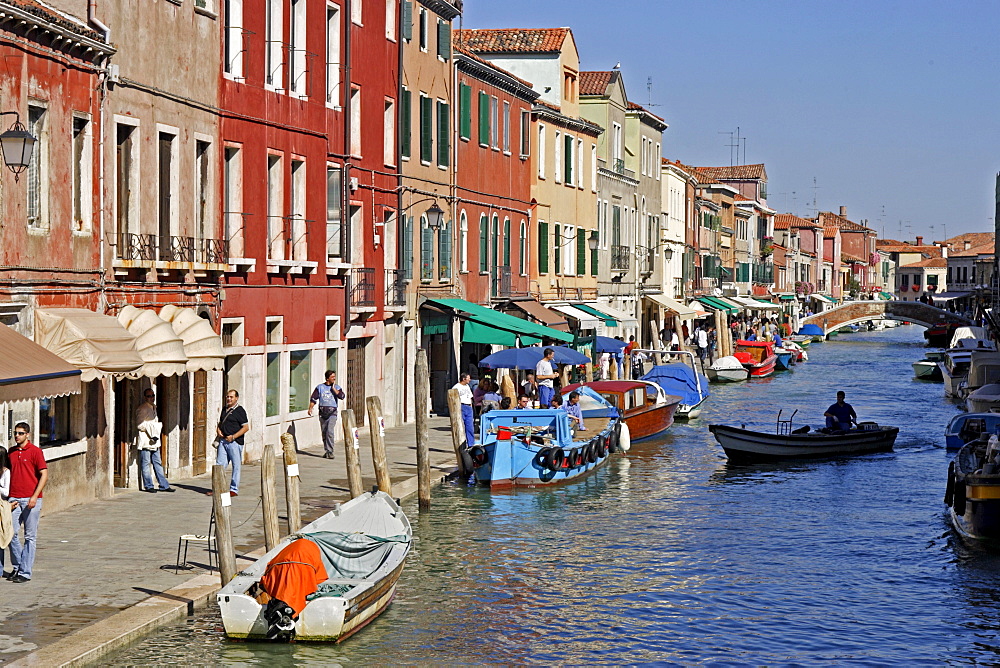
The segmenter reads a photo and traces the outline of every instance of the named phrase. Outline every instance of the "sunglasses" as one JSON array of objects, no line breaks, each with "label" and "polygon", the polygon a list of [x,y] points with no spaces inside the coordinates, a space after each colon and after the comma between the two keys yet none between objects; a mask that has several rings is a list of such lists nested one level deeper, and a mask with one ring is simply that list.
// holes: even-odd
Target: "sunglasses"
[{"label": "sunglasses", "polygon": [[15,430],[14,435],[27,435],[28,432],[24,431],[16,431]]}]

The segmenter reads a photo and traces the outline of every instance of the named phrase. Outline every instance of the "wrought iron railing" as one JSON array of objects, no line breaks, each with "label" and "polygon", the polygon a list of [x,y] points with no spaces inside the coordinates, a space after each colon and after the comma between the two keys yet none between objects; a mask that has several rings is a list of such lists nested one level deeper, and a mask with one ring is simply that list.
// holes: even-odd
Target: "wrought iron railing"
[{"label": "wrought iron railing", "polygon": [[636,261],[636,268],[639,273],[647,276],[653,273],[654,269],[653,263],[655,256],[653,250],[644,246],[636,246],[634,250]]},{"label": "wrought iron railing", "polygon": [[624,159],[616,158],[618,159],[614,159],[614,171],[619,174],[625,174],[625,163]]},{"label": "wrought iron railing", "polygon": [[187,262],[191,263],[195,262],[196,245],[194,237],[166,236],[160,236],[159,255],[161,261],[174,262]]},{"label": "wrought iron railing", "polygon": [[117,255],[120,259],[132,261],[155,261],[157,258],[157,239],[156,235],[150,234],[140,234],[126,233],[118,235],[116,249]]},{"label": "wrought iron railing", "polygon": [[404,271],[397,269],[385,270],[385,302],[386,306],[406,306],[406,293],[405,295],[406,283]]},{"label": "wrought iron railing", "polygon": [[126,233],[117,235],[116,254],[119,259],[130,261],[154,261],[227,264],[229,259],[229,243],[222,239],[198,239],[194,237],[168,236],[161,236],[153,234],[144,234]]},{"label": "wrought iron railing", "polygon": [[375,268],[354,268],[350,270],[350,303],[352,307],[372,307],[376,306],[375,297]]},{"label": "wrought iron railing", "polygon": [[203,262],[217,264],[227,264],[229,260],[229,241],[222,239],[201,239],[201,256]]},{"label": "wrought iron railing", "polygon": [[627,246],[611,246],[611,271],[628,271],[630,264],[630,253],[631,249]]}]

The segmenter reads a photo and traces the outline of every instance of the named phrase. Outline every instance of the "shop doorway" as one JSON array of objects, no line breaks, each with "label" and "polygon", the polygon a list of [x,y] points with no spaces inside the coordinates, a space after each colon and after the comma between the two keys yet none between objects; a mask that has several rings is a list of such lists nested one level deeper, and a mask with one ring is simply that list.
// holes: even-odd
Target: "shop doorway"
[{"label": "shop doorway", "polygon": [[345,388],[347,407],[354,411],[357,426],[365,426],[366,410],[365,401],[367,389],[366,380],[366,368],[365,351],[370,338],[348,339],[347,374],[346,383],[337,383]]}]

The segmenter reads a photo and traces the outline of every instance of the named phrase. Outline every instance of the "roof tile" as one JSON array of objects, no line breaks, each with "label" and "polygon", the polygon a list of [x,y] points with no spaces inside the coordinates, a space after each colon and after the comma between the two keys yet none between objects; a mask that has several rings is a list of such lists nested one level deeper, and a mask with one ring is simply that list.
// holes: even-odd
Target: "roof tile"
[{"label": "roof tile", "polygon": [[549,28],[547,29],[465,29],[456,31],[460,42],[467,48],[479,53],[548,53],[561,51],[565,38],[570,32],[570,28]]},{"label": "roof tile", "polygon": [[697,167],[697,169],[721,181],[730,180],[763,179],[767,178],[764,164],[754,164],[750,165],[739,165],[727,167]]},{"label": "roof tile", "polygon": [[605,94],[608,87],[614,79],[615,71],[580,71],[579,85],[580,95],[588,95],[601,96]]}]

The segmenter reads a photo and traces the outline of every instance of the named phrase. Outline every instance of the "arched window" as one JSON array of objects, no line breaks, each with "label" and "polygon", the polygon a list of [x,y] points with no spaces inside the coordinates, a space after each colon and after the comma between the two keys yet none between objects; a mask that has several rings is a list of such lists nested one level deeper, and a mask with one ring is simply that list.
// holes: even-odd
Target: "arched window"
[{"label": "arched window", "polygon": [[488,273],[488,227],[487,216],[481,213],[479,224],[479,271],[482,273]]},{"label": "arched window", "polygon": [[466,212],[463,210],[460,215],[459,245],[460,261],[460,271],[464,273],[468,271],[468,221]]},{"label": "arched window", "polygon": [[519,272],[522,276],[527,274],[526,257],[527,259],[527,228],[526,221],[522,220],[520,224],[519,247],[518,259],[519,261]]},{"label": "arched window", "polygon": [[503,266],[510,267],[511,265],[511,222],[509,218],[505,218],[503,226]]},{"label": "arched window", "polygon": [[499,266],[499,218],[497,214],[494,214],[492,218],[491,231],[491,242],[490,246],[491,256],[490,254],[491,267]]}]

